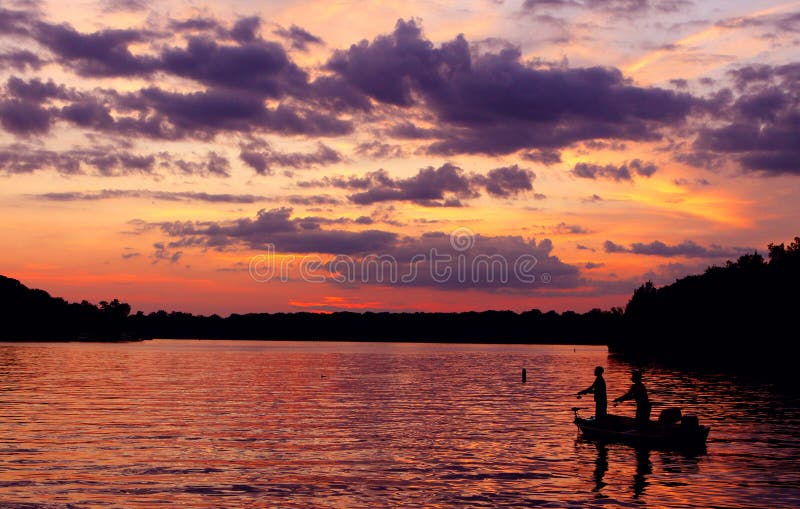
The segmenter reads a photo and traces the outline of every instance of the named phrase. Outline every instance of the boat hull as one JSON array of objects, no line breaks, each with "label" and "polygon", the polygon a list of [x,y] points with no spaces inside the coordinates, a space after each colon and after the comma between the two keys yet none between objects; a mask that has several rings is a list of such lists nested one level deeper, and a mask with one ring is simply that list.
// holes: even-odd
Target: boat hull
[{"label": "boat hull", "polygon": [[679,424],[663,424],[651,421],[644,429],[640,429],[634,419],[619,416],[609,415],[602,421],[598,422],[593,418],[585,419],[577,416],[574,421],[584,438],[609,442],[619,442],[637,446],[666,449],[700,449],[704,448],[711,427],[701,425],[691,426],[683,426]]}]

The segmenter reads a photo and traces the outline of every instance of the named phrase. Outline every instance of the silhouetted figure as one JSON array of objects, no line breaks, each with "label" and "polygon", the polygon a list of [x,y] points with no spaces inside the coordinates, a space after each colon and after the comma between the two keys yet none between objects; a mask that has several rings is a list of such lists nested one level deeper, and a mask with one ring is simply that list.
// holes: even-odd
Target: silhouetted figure
[{"label": "silhouetted figure", "polygon": [[636,468],[633,480],[634,499],[638,499],[643,493],[648,484],[647,480],[647,476],[652,473],[652,463],[650,460],[650,450],[646,448],[636,448]]},{"label": "silhouetted figure", "polygon": [[605,380],[603,379],[604,368],[600,366],[597,366],[594,371],[596,377],[594,383],[588,388],[578,392],[577,395],[580,396],[593,392],[596,409],[595,410],[595,417],[597,420],[604,419],[607,414],[607,393]]},{"label": "silhouetted figure", "polygon": [[633,371],[631,378],[633,384],[625,394],[615,399],[614,403],[622,402],[633,399],[636,403],[636,417],[637,425],[641,428],[646,427],[649,422],[651,410],[651,406],[646,389],[642,381],[642,375],[640,371]]},{"label": "silhouetted figure", "polygon": [[592,491],[598,493],[598,497],[601,496],[601,491],[606,485],[604,478],[609,466],[608,459],[608,449],[606,444],[601,441],[596,442],[597,454],[593,475],[595,483],[595,486]]}]

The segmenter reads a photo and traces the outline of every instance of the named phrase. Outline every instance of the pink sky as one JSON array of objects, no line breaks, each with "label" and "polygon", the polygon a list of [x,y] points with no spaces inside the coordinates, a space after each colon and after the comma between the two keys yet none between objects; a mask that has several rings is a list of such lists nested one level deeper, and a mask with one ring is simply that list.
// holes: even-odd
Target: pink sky
[{"label": "pink sky", "polygon": [[[0,8],[0,205],[0,273],[72,300],[121,299],[141,311],[161,309],[220,314],[260,311],[555,309],[584,310],[624,305],[633,289],[647,279],[662,284],[796,235],[800,218],[800,121],[800,2],[641,0],[418,2],[208,2],[113,1],[5,3]],[[341,283],[330,271],[316,270],[325,282],[303,281],[304,264],[316,260],[326,267],[339,255],[362,265],[371,256],[391,258],[402,273],[417,255],[424,257],[416,279],[394,283],[362,275]],[[497,267],[474,278],[434,280],[430,272],[431,250],[468,261],[494,256],[509,264],[510,276],[502,282]],[[271,248],[288,265],[286,281],[257,282],[248,269]],[[513,262],[528,255],[537,260],[526,282],[513,272]],[[469,247],[453,244],[461,234]]]}]

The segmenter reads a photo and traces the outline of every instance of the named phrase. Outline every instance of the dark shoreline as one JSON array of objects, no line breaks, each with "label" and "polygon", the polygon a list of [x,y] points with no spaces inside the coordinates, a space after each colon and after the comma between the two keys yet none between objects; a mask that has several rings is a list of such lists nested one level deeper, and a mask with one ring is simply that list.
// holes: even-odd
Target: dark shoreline
[{"label": "dark shoreline", "polygon": [[635,290],[625,308],[594,309],[585,313],[532,310],[523,312],[493,311],[452,313],[414,312],[259,313],[203,316],[175,311],[131,314],[131,306],[115,299],[111,301],[71,303],[40,290],[30,289],[18,281],[0,275],[0,340],[49,341],[56,337],[66,341],[110,342],[144,340],[148,338],[315,341],[350,341],[500,344],[546,344],[607,345],[611,354],[622,354],[641,363],[653,362],[716,367],[738,371],[765,371],[782,377],[795,372],[791,355],[798,341],[796,330],[797,289],[800,285],[800,236],[791,243],[768,246],[768,259],[754,251],[722,266],[711,266],[702,274],[685,277],[661,288],[648,281]]}]

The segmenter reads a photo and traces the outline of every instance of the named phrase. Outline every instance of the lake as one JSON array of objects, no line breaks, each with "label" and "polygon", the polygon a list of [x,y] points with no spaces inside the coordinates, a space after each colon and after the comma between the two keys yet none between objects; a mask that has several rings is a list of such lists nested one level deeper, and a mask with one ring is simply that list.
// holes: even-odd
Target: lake
[{"label": "lake", "polygon": [[[605,365],[610,400],[628,389],[631,366],[608,356],[606,347],[576,346],[282,342],[156,340],[137,343],[0,343],[0,506],[5,508],[200,507],[370,508],[389,507],[800,507],[800,407],[797,396],[778,388],[722,375],[694,374],[651,367],[644,374],[656,414],[666,406],[678,406],[712,426],[705,454],[688,455],[582,441],[572,421],[571,406],[592,407],[591,395],[577,402],[574,393],[592,384],[594,365]],[[634,415],[634,404],[622,404],[611,412]],[[527,368],[527,383],[521,383],[521,368]]]}]

